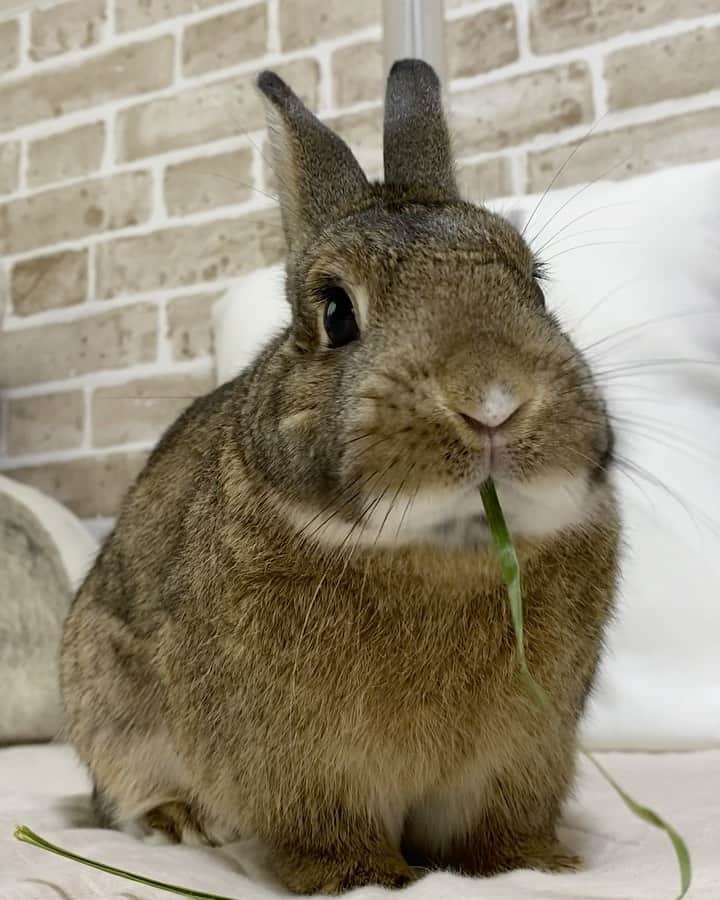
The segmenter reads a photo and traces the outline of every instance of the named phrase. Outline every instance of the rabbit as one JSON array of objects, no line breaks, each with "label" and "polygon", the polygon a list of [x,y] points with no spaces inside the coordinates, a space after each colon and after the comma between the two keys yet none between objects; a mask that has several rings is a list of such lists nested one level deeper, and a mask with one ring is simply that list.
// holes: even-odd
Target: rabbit
[{"label": "rabbit", "polygon": [[[508,220],[460,199],[438,79],[430,66],[416,59],[394,64],[386,82],[383,183],[370,183],[346,144],[315,117],[276,74],[264,71],[256,81],[266,109],[287,250],[286,291],[293,319],[242,374],[194,403],[166,432],[124,502],[119,518],[72,606],[64,632],[60,675],[69,737],[92,776],[96,809],[105,824],[152,837],[212,844],[253,836],[267,846],[271,868],[291,892],[334,894],[368,883],[401,888],[430,867],[482,877],[525,866],[560,872],[581,864],[556,838],[557,819],[573,784],[578,729],[614,606],[620,523],[612,476],[613,441],[604,402],[586,362],[545,307],[540,262]],[[527,658],[532,673],[552,701],[552,710],[538,708],[519,676],[511,616],[478,489],[493,477],[519,552],[524,582]]]}]

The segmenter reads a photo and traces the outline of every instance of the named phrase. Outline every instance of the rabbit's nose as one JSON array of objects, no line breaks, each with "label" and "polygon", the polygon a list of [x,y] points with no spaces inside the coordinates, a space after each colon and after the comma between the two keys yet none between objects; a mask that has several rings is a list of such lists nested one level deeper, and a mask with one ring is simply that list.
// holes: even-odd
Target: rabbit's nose
[{"label": "rabbit's nose", "polygon": [[485,430],[498,428],[509,420],[523,404],[523,400],[516,391],[505,385],[496,383],[490,385],[485,391],[481,402],[475,406],[464,408],[460,413],[464,420],[473,427]]}]

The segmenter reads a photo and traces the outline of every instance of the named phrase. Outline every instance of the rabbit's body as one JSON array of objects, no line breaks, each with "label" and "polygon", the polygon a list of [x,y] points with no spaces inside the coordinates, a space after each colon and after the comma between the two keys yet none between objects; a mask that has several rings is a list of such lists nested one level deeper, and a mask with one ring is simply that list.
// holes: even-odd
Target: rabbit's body
[{"label": "rabbit's body", "polygon": [[[550,317],[527,311],[533,281],[522,281],[518,300],[506,268],[529,265],[521,239],[507,223],[451,197],[450,206],[368,186],[351,213],[290,260],[288,286],[291,295],[341,259],[353,276],[355,316],[367,327],[356,347],[310,349],[317,336],[317,307],[295,307],[295,324],[268,347],[249,371],[194,404],[166,434],[126,501],[119,521],[77,597],[66,627],[61,671],[69,735],[94,777],[98,806],[110,824],[162,829],[187,840],[258,835],[270,846],[278,873],[296,892],[336,891],[362,883],[403,884],[413,876],[408,861],[484,875],[528,864],[557,870],[575,863],[554,840],[559,809],[572,784],[577,724],[593,679],[612,602],[619,528],[606,470],[611,448],[604,408],[583,362]],[[491,467],[520,546],[529,666],[552,700],[554,711],[537,709],[519,676],[505,589],[483,517],[479,486]],[[501,376],[503,388],[485,389],[482,415],[513,426],[512,443],[498,442],[494,428],[453,410],[473,408],[475,390]],[[480,333],[467,326],[477,312],[478,290],[506,297],[506,309],[486,309]],[[376,297],[397,298],[385,306],[381,330],[368,323]],[[433,303],[410,303],[418,285],[433,285]],[[329,324],[330,340],[353,333],[349,319]],[[505,407],[516,394],[527,398],[516,415]],[[332,292],[333,315],[344,300]],[[283,216],[298,214],[286,200]]]}]

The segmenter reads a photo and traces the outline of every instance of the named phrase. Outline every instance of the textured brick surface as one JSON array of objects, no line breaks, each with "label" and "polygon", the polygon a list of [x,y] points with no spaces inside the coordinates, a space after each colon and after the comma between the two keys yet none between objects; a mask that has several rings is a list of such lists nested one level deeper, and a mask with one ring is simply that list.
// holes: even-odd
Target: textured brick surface
[{"label": "textured brick surface", "polygon": [[13,309],[16,315],[26,316],[52,309],[75,305],[86,300],[88,283],[88,250],[68,251],[32,258],[19,262],[13,267],[10,285]]},{"label": "textured brick surface", "polygon": [[31,59],[38,61],[74,50],[91,47],[100,41],[106,18],[106,0],[70,0],[55,6],[34,11],[31,17],[30,44],[29,53]]},{"label": "textured brick surface", "polygon": [[165,203],[169,214],[175,216],[226,205],[242,203],[253,195],[252,172],[252,152],[248,147],[226,153],[202,157],[167,167],[164,182]]},{"label": "textured brick surface", "polygon": [[608,104],[611,109],[621,109],[704,92],[720,87],[720,27],[709,29],[701,29],[614,52],[606,59],[605,74],[608,84]]},{"label": "textured brick surface", "polygon": [[262,56],[267,46],[267,8],[265,3],[259,3],[252,6],[217,16],[190,26],[185,31],[182,56],[184,74],[190,76],[234,65],[247,60]]},{"label": "textured brick surface", "polygon": [[116,453],[61,462],[12,469],[3,473],[48,494],[67,506],[79,517],[113,516],[117,514],[124,495],[144,465],[148,454],[143,452]]},{"label": "textured brick surface", "polygon": [[0,206],[0,253],[15,253],[83,237],[92,234],[139,224],[148,218],[151,209],[150,176],[144,172],[131,172],[57,188],[10,201]]},{"label": "textured brick surface", "polygon": [[94,446],[102,447],[116,445],[134,441],[156,440],[163,432],[195,398],[208,392],[213,386],[212,376],[208,373],[167,375],[133,380],[123,384],[98,389],[93,392],[92,403],[92,440]]},{"label": "textured brick surface", "polygon": [[[151,399],[207,384],[206,376],[181,374],[189,361],[211,370],[211,309],[233,278],[282,260],[285,248],[278,209],[264,197],[277,189],[255,77],[268,64],[348,142],[371,178],[382,174],[382,0],[54,0],[0,24],[0,412],[0,447],[15,454],[45,453],[51,464],[26,469],[23,476],[57,493],[85,515],[112,515],[141,458],[120,453],[125,442],[152,441],[186,400]],[[462,193],[475,203],[511,194],[514,186],[542,190],[564,162],[578,137],[609,108],[558,180],[557,186],[602,177],[613,178],[720,155],[720,0],[446,0],[447,97]],[[145,396],[124,400],[107,383],[121,379]],[[78,421],[79,401],[90,398],[91,415]],[[78,442],[89,435],[97,444],[90,450]],[[185,378],[198,379],[192,388],[178,388]]]},{"label": "textured brick surface", "polygon": [[0,88],[0,130],[7,130],[41,120],[92,107],[109,100],[137,95],[166,86],[172,80],[173,58],[173,38],[162,37],[150,41],[128,45],[91,58],[59,70],[45,71],[10,82]]},{"label": "textured brick surface", "polygon": [[[665,167],[693,161],[716,159],[720,145],[720,108],[681,115],[646,124],[632,126],[591,136],[563,171],[555,183],[555,187],[587,181],[599,177],[619,179]],[[575,145],[568,144],[528,155],[529,189],[533,191],[544,190],[551,178],[564,162]]]},{"label": "textured brick surface", "polygon": [[16,20],[12,20],[5,22],[0,22],[0,75],[10,71],[16,67],[19,61],[19,28]]},{"label": "textured brick surface", "polygon": [[371,176],[376,176],[382,172],[382,156],[381,152],[382,142],[382,109],[378,107],[355,113],[350,113],[332,117],[326,120],[327,124],[341,136],[349,145],[366,172]]},{"label": "textured brick surface", "polygon": [[77,390],[44,395],[12,399],[8,401],[7,447],[9,455],[17,455],[75,448],[81,445],[83,434],[84,400],[82,391]]},{"label": "textured brick surface", "polygon": [[364,101],[382,99],[384,86],[382,81],[383,69],[382,45],[378,42],[372,41],[352,45],[338,49],[332,55],[332,67],[334,98],[336,105],[341,107]]},{"label": "textured brick surface", "polygon": [[[519,54],[515,13],[511,5],[505,5],[450,21],[446,25],[448,72],[450,78],[469,77],[501,67],[515,61]],[[342,106],[367,100],[381,99],[384,91],[382,45],[376,40],[340,48],[332,54],[332,67],[336,104]]]},{"label": "textured brick surface", "polygon": [[462,152],[474,152],[499,149],[528,139],[534,135],[551,132],[592,120],[593,113],[592,91],[589,71],[583,63],[572,63],[484,85],[476,89],[453,95],[451,99],[452,125],[457,147]]},{"label": "textured brick surface", "polygon": [[147,27],[182,15],[212,8],[216,6],[222,6],[226,0],[116,0],[116,27],[119,32]]},{"label": "textured brick surface", "polygon": [[114,240],[99,246],[96,262],[97,294],[102,297],[111,297],[119,294],[190,285],[196,283],[234,276],[275,263],[282,258],[284,247],[279,213],[273,209],[238,218],[162,230],[148,235]]},{"label": "textured brick surface", "polygon": [[17,188],[19,176],[20,145],[16,142],[8,142],[0,144],[0,195],[12,192]]},{"label": "textured brick surface", "polygon": [[720,11],[718,0],[533,0],[532,6],[530,34],[531,46],[537,52],[551,52],[592,43],[629,31],[639,30],[672,21]]},{"label": "textured brick surface", "polygon": [[512,174],[510,162],[507,158],[493,158],[474,163],[466,164],[461,163],[458,169],[458,183],[463,197],[477,203],[482,203],[489,199],[508,195],[512,193]]},{"label": "textured brick surface", "polygon": [[33,187],[53,182],[92,174],[100,168],[104,148],[105,134],[104,124],[100,122],[82,126],[30,142],[28,150],[28,184]]},{"label": "textured brick surface", "polygon": [[211,314],[213,306],[221,297],[222,293],[196,294],[186,297],[179,297],[167,303],[168,336],[172,349],[173,359],[193,359],[211,352],[213,344]]},{"label": "textured brick surface", "polygon": [[0,333],[0,384],[9,387],[59,380],[103,369],[115,369],[153,361],[156,357],[157,346],[158,316],[156,307],[151,304],[137,304],[113,310],[106,313],[76,320],[8,331]]},{"label": "textured brick surface", "polygon": [[323,0],[323,2],[308,2],[308,0],[280,0],[279,15],[281,38],[281,45],[284,50],[291,50],[333,37],[381,22],[381,0],[360,0],[360,2],[348,2],[348,0]]},{"label": "textured brick surface", "polygon": [[[0,268],[0,335],[1,333],[1,327],[6,310],[9,306],[9,278],[3,268]],[[0,402],[0,444],[1,446],[2,430],[2,405]]]},{"label": "textured brick surface", "polygon": [[446,39],[448,47],[448,70],[451,78],[467,77],[502,67],[516,60],[519,54],[515,14],[512,6],[508,4],[449,22],[446,27]]},{"label": "textured brick surface", "polygon": [[[264,116],[262,104],[254,83],[254,76],[248,74],[189,89],[173,96],[137,105],[119,114],[117,124],[117,154],[119,159],[132,160],[180,148],[201,144],[231,136],[239,136],[263,126]],[[316,106],[318,71],[317,64],[311,60],[299,60],[277,68],[280,75],[288,80],[301,98],[312,107]]]},{"label": "textured brick surface", "polygon": [[178,297],[168,302],[167,307],[168,336],[171,344],[173,359],[180,360],[191,359],[209,353],[212,349],[211,311],[214,304],[223,294],[217,293]]}]

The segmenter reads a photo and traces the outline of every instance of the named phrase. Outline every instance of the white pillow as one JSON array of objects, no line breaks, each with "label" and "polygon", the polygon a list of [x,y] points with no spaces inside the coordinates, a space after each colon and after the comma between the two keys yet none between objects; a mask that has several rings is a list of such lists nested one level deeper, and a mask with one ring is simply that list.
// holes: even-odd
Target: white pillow
[{"label": "white pillow", "polygon": [[212,310],[217,383],[221,384],[231,379],[246,367],[269,338],[282,329],[290,320],[290,309],[284,298],[285,266],[277,265],[267,269],[257,270],[244,278],[215,303]]},{"label": "white pillow", "polygon": [[61,725],[61,710],[57,667],[62,626],[75,590],[93,560],[97,547],[95,540],[72,513],[54,500],[31,487],[0,475],[0,684],[4,685],[0,699],[0,743],[36,741],[56,737]]},{"label": "white pillow", "polygon": [[[720,744],[720,654],[716,648],[720,624],[720,262],[720,164],[716,162],[663,171],[631,181],[558,191],[544,199],[526,233],[539,246],[558,233],[558,239],[544,250],[554,275],[548,297],[579,346],[594,344],[588,353],[606,392],[610,413],[622,418],[615,422],[618,454],[628,459],[627,472],[620,463],[616,477],[622,500],[626,544],[618,619],[609,636],[609,650],[586,722],[586,740],[595,747],[659,749],[701,747]],[[538,201],[530,197],[519,204],[528,216]]]},{"label": "white pillow", "polygon": [[[585,724],[585,742],[592,747],[620,749],[686,749],[720,745],[720,560],[720,163],[709,163],[660,172],[630,181],[552,192],[543,199],[526,229],[533,246],[544,247],[552,278],[547,291],[548,303],[580,346],[585,346],[606,392],[610,411],[616,418],[617,451],[628,463],[616,475],[624,516],[626,544],[618,619],[609,633],[608,650]],[[289,318],[281,288],[282,266],[252,274],[222,301],[215,322],[219,380],[247,365],[257,351]],[[539,198],[527,197],[494,204],[517,222],[527,221]]]}]

